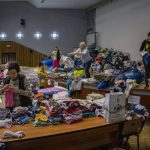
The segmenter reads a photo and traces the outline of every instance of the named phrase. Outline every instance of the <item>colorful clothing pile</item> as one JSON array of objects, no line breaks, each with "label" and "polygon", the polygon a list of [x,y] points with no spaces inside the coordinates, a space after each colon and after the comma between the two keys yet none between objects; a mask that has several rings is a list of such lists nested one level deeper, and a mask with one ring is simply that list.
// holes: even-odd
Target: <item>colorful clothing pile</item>
[{"label": "colorful clothing pile", "polygon": [[78,101],[74,101],[73,100],[69,101],[64,101],[60,102],[60,106],[62,110],[63,117],[63,121],[68,124],[76,123],[81,121],[83,118],[82,110],[80,108],[80,103]]},{"label": "colorful clothing pile", "polygon": [[13,123],[17,125],[21,125],[29,123],[33,118],[34,117],[32,111],[28,111],[30,110],[26,107],[18,107],[14,108],[14,109],[12,113],[12,115]]},{"label": "colorful clothing pile", "polygon": [[7,109],[0,108],[0,128],[10,128],[12,126],[12,122],[11,115],[10,111]]}]

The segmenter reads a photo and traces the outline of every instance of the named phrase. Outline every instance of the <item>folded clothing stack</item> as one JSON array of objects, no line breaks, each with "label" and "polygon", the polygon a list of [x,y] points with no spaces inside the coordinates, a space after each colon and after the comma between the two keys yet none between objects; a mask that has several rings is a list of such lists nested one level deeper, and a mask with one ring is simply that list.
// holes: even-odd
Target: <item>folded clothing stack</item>
[{"label": "folded clothing stack", "polygon": [[80,103],[77,101],[72,100],[70,101],[64,101],[60,102],[60,106],[62,110],[63,117],[63,121],[68,124],[76,123],[81,121],[83,119],[83,115],[81,110],[80,107]]},{"label": "folded clothing stack", "polygon": [[100,99],[104,97],[104,95],[97,93],[90,93],[92,94],[88,94],[86,98],[88,99],[86,100],[91,100]]},{"label": "folded clothing stack", "polygon": [[64,89],[62,88],[57,87],[53,87],[51,88],[41,89],[37,91],[40,93],[47,94],[51,94],[52,95],[59,92],[64,91]]},{"label": "folded clothing stack", "polygon": [[0,108],[0,128],[4,128],[2,127],[6,128],[10,128],[12,124],[12,122],[10,110],[2,108]]},{"label": "folded clothing stack", "polygon": [[14,109],[12,113],[12,117],[13,121],[14,124],[19,125],[26,124],[30,122],[34,116],[32,111],[28,111],[30,110],[26,107],[18,107],[14,108]]}]

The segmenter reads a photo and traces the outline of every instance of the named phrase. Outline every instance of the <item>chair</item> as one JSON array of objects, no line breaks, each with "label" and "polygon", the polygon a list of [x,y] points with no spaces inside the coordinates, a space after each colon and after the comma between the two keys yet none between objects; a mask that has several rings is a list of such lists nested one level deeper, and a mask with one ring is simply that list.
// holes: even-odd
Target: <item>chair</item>
[{"label": "chair", "polygon": [[124,122],[121,135],[121,143],[123,143],[123,140],[126,139],[125,142],[125,146],[126,146],[131,135],[132,136],[136,136],[137,138],[137,150],[139,150],[139,136],[143,128],[145,123],[145,119],[141,117],[139,118],[138,118],[128,121]]}]

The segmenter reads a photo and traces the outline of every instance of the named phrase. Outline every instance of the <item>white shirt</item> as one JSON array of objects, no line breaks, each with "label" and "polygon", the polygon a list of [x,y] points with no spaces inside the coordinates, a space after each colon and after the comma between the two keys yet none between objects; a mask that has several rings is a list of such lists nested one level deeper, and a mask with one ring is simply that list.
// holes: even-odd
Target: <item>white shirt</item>
[{"label": "white shirt", "polygon": [[87,48],[86,48],[83,50],[82,51],[79,47],[79,49],[77,49],[75,53],[77,52],[77,54],[78,52],[81,59],[83,62],[84,63],[86,63],[92,59]]}]

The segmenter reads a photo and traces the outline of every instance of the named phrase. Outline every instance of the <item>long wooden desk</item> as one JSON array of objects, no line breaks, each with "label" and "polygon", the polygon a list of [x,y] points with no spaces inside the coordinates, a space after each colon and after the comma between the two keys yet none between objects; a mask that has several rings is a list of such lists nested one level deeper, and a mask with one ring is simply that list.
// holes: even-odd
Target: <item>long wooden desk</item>
[{"label": "long wooden desk", "polygon": [[16,131],[20,130],[25,132],[26,136],[22,139],[11,139],[7,140],[2,138],[3,132],[7,129],[0,129],[0,133],[2,141],[6,143],[8,147],[8,150],[61,150],[87,150],[96,147],[100,147],[106,145],[116,146],[118,144],[119,138],[119,134],[121,130],[121,125],[125,122],[121,122],[112,124],[107,124],[103,118],[96,117],[85,119],[79,123],[68,125],[64,124],[52,126],[38,127],[33,127],[32,123],[22,126],[18,126],[16,125],[9,129],[12,131]]},{"label": "long wooden desk", "polygon": [[[150,114],[150,86],[149,88],[145,88],[145,85],[143,84],[141,84],[137,87],[132,89],[130,94],[132,95],[136,95],[141,97],[141,105],[142,103],[143,107],[144,105]],[[93,92],[98,93],[104,94],[110,92],[110,90],[108,89],[99,90],[96,88],[96,84],[91,84],[93,85],[87,84],[83,84],[83,89],[72,97],[74,98],[85,99],[87,95],[88,94]],[[52,81],[52,85],[53,87],[53,82],[56,81],[58,82],[59,86],[65,87],[66,89],[66,81],[61,79],[49,79]],[[146,119],[148,119],[149,122],[150,120],[150,116]]]}]

